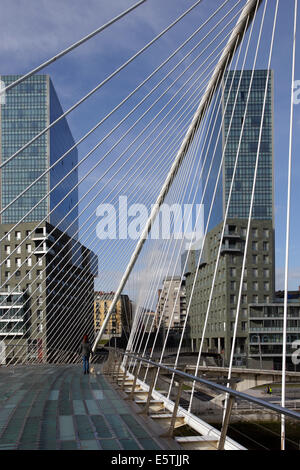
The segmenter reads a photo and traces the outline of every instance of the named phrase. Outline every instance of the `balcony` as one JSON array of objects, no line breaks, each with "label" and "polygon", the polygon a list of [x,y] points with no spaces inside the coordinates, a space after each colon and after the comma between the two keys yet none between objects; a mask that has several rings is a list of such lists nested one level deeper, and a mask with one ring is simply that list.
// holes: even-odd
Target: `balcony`
[{"label": "balcony", "polygon": [[244,250],[244,246],[241,242],[226,240],[224,240],[222,246],[221,250],[221,254],[229,253],[236,254],[243,254]]},{"label": "balcony", "polygon": [[8,323],[4,322],[6,323],[1,324],[0,322],[0,337],[5,335],[12,336],[21,336],[25,334],[25,329],[24,325],[16,323],[12,326]]}]

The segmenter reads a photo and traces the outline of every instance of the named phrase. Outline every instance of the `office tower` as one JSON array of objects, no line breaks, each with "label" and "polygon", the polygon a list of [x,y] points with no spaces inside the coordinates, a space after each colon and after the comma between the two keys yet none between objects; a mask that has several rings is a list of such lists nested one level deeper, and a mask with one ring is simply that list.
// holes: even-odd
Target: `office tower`
[{"label": "office tower", "polygon": [[[221,153],[224,154],[221,184],[217,193],[216,207],[220,207],[221,199],[223,210],[223,219],[213,227],[209,226],[201,260],[197,264],[198,258],[190,252],[190,268],[186,274],[187,301],[190,297],[196,271],[197,277],[191,304],[189,321],[192,346],[197,349],[200,345],[205,318],[227,204],[230,186],[241,133],[243,131],[235,179],[222,243],[221,254],[212,299],[203,350],[215,350],[224,355],[225,362],[229,360],[238,298],[248,219],[255,163],[257,152],[266,81],[269,76],[265,114],[263,125],[257,178],[244,275],[236,345],[236,352],[244,359],[247,351],[248,331],[248,304],[270,302],[274,295],[275,287],[273,193],[273,72],[264,70],[255,70],[246,116],[244,121],[248,91],[250,86],[252,71],[245,70],[242,76],[231,128],[229,129],[233,107],[241,72],[236,72],[231,92],[228,97],[233,71],[229,73],[229,77],[224,88],[223,107],[222,146]],[[224,109],[228,98],[228,107]],[[217,161],[221,162],[219,154]]]},{"label": "office tower", "polygon": [[[42,360],[55,360],[59,350],[74,351],[80,338],[83,323],[86,330],[93,327],[93,281],[97,271],[97,260],[93,253],[78,242],[78,191],[75,187],[78,181],[77,163],[78,159],[76,147],[52,169],[43,175],[58,159],[75,145],[67,120],[63,118],[49,130],[2,168],[1,175],[0,208],[3,212],[0,219],[0,236],[5,237],[1,245],[1,314],[2,318],[0,339],[7,337],[7,359],[16,361],[28,358]],[[0,110],[1,121],[0,162],[4,162],[61,115],[63,111],[50,78],[46,75],[35,75],[8,91]],[[11,322],[15,295],[20,306],[20,291],[26,297],[17,322]],[[5,75],[0,78],[6,87],[17,79],[19,75]],[[29,185],[33,185],[23,195],[13,202]],[[63,204],[56,207],[61,200]]]}]

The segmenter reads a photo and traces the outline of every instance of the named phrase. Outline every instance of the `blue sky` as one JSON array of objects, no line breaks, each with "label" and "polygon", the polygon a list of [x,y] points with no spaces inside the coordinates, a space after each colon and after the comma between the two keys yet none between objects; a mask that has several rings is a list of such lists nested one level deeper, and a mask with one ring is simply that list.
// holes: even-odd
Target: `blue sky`
[{"label": "blue sky", "polygon": [[[0,14],[1,74],[24,73],[92,31],[134,3],[127,0],[108,1],[104,0],[51,0],[2,0]],[[195,2],[188,0],[147,0],[144,4],[95,38],[47,68],[43,73],[49,73],[65,110],[104,79]],[[294,0],[281,0],[274,47],[272,66],[275,75],[274,96],[274,167],[277,289],[283,287],[283,278],[285,243],[286,199],[291,72],[293,14]],[[200,25],[203,20],[221,4],[221,0],[203,0],[199,6],[130,66],[67,118],[76,141],[111,110]],[[300,118],[300,104],[294,107],[293,178],[290,255],[290,289],[296,289],[300,284],[299,235],[300,223],[298,213],[300,163],[298,157]],[[144,95],[142,91],[124,109],[107,122],[78,149],[81,157],[95,145],[138,100]],[[257,67],[266,68],[268,41],[272,25],[272,19],[270,14],[266,20],[266,26]],[[81,175],[114,143],[115,136],[90,159],[89,164],[82,166]],[[96,171],[81,189],[81,195],[100,173]],[[300,80],[300,61],[296,60],[296,71],[295,78]],[[275,0],[269,0],[270,11],[274,10]],[[145,89],[147,93],[157,81],[153,81]],[[163,177],[155,182],[158,189]],[[299,58],[300,45],[297,50],[297,59]],[[90,208],[95,211],[97,203]],[[298,45],[300,31],[298,27]],[[105,171],[105,166],[98,171]],[[114,154],[109,161],[113,162]],[[121,130],[116,135],[121,136]],[[129,138],[124,143],[129,143]]]}]

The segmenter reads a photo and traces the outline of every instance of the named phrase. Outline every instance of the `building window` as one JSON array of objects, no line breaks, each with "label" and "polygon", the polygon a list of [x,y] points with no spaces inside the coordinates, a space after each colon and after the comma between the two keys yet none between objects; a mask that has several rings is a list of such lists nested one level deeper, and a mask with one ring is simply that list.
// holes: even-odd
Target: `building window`
[{"label": "building window", "polygon": [[234,295],[230,295],[230,302],[231,304],[235,304],[236,302],[236,296]]},{"label": "building window", "polygon": [[258,291],[258,282],[254,281],[256,282],[253,282],[253,290]]},{"label": "building window", "polygon": [[243,281],[243,288],[242,286],[243,291],[247,291],[247,281]]},{"label": "building window", "polygon": [[269,238],[269,229],[263,229],[263,232],[264,238]]},{"label": "building window", "polygon": [[21,232],[20,231],[16,231],[15,234],[15,238],[18,240],[22,239],[21,238]]},{"label": "building window", "polygon": [[9,242],[10,240],[10,233],[6,232],[5,231],[6,238]]},{"label": "building window", "polygon": [[31,253],[32,249],[31,248],[31,244],[26,244],[26,251],[29,253]]},{"label": "building window", "polygon": [[11,249],[10,245],[6,245],[5,248],[5,252],[6,254],[10,254],[11,253]]},{"label": "building window", "polygon": [[258,242],[254,241],[252,243],[252,249],[253,251],[257,251],[258,249]]},{"label": "building window", "polygon": [[19,268],[21,265],[21,258],[16,258],[16,264]]},{"label": "building window", "polygon": [[242,295],[241,301],[242,299],[242,304],[247,304],[247,295]]},{"label": "building window", "polygon": [[269,249],[269,242],[263,242],[263,251],[268,251]]},{"label": "building window", "polygon": [[32,258],[28,258],[27,260],[27,264],[28,266],[32,266]]},{"label": "building window", "polygon": [[235,277],[236,275],[236,268],[230,268],[230,275],[231,277]]},{"label": "building window", "polygon": [[270,274],[270,273],[269,269],[264,269],[264,278],[269,278]]},{"label": "building window", "polygon": [[254,268],[253,271],[253,277],[257,278],[258,276],[258,269]]},{"label": "building window", "polygon": [[8,267],[11,267],[11,260],[9,259],[5,261],[5,265]]},{"label": "building window", "polygon": [[242,331],[246,331],[247,327],[247,322],[241,322],[241,327]]},{"label": "building window", "polygon": [[243,227],[241,229],[241,236],[246,237],[247,231],[247,229]]},{"label": "building window", "polygon": [[264,264],[269,264],[269,256],[267,255],[263,255],[263,260]]},{"label": "building window", "polygon": [[231,288],[231,290],[236,290],[236,281],[232,281],[230,282]]},{"label": "building window", "polygon": [[255,238],[259,237],[258,236],[258,229],[257,228],[253,228],[252,231],[252,236]]},{"label": "building window", "polygon": [[258,255],[254,255],[253,254],[252,259],[253,264],[257,264],[258,260]]},{"label": "building window", "polygon": [[265,291],[269,291],[270,286],[269,283],[270,282],[264,282],[264,289]]},{"label": "building window", "polygon": [[253,295],[253,303],[256,303],[257,305],[258,301],[258,295]]}]

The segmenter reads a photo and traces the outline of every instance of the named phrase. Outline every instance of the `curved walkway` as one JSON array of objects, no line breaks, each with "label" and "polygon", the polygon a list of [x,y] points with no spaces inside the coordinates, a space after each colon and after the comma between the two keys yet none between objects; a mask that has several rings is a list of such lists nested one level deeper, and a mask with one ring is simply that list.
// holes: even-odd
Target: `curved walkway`
[{"label": "curved walkway", "polygon": [[135,414],[131,405],[123,400],[119,394],[113,389],[100,372],[100,366],[94,366],[94,372],[88,375],[83,375],[81,365],[37,365],[33,366],[0,367],[0,450],[9,449],[34,450],[159,450],[171,448],[166,440],[159,439],[159,433],[149,427],[143,418]]}]

